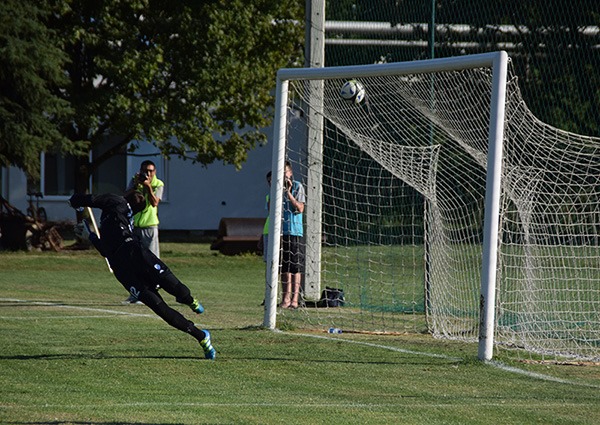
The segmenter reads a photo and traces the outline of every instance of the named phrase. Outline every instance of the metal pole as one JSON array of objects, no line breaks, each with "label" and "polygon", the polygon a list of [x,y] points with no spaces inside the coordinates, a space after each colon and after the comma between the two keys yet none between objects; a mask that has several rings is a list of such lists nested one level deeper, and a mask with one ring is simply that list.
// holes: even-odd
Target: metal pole
[{"label": "metal pole", "polygon": [[[323,100],[324,82],[320,80],[312,80],[310,84],[309,105],[307,109],[307,121],[309,125],[307,135],[307,163],[308,171],[307,190],[305,248],[305,271],[303,289],[303,295],[305,299],[318,300],[320,295],[321,277],[322,212],[323,144]],[[325,0],[306,0],[310,5],[310,14],[307,23],[307,30],[310,42],[307,53],[307,65],[311,68],[324,68],[325,28]]]},{"label": "metal pole", "polygon": [[276,93],[272,164],[272,180],[270,196],[269,227],[269,239],[267,255],[267,281],[265,291],[265,308],[263,326],[270,329],[275,329],[276,325],[277,302],[278,294],[279,270],[280,240],[282,219],[283,185],[286,139],[287,116],[288,82],[277,77]]},{"label": "metal pole", "polygon": [[435,55],[435,18],[436,0],[431,0],[431,9],[429,26],[428,31],[428,42],[429,52],[428,59],[434,59]]},{"label": "metal pole", "polygon": [[506,87],[508,56],[505,52],[500,52],[493,62],[492,90],[487,165],[484,229],[483,254],[481,285],[480,314],[479,345],[478,356],[480,360],[491,360],[493,352],[495,317],[496,274],[498,253],[501,181],[505,111]]},{"label": "metal pole", "polygon": [[[424,285],[424,301],[426,318],[428,318],[431,305],[431,244],[428,218],[429,216],[428,200],[425,196],[423,200],[424,204],[423,230],[424,234],[424,259],[425,269],[424,276],[425,280]],[[435,14],[436,0],[432,0],[431,3],[430,19],[428,31],[428,44],[429,50],[428,55],[429,59],[434,59],[435,55]],[[429,108],[434,111],[435,105],[435,74],[430,74],[430,101]],[[429,129],[429,144],[431,147],[434,143],[434,126],[430,122]]]}]

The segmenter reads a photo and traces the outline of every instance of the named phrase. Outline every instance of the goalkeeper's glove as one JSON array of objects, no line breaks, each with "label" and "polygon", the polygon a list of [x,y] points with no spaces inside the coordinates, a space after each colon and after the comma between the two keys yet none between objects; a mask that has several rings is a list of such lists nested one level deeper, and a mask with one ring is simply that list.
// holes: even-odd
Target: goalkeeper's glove
[{"label": "goalkeeper's glove", "polygon": [[84,211],[84,207],[73,207],[70,201],[67,201],[67,202],[69,206],[69,207],[74,208],[77,212],[81,212],[80,213]]},{"label": "goalkeeper's glove", "polygon": [[85,219],[81,221],[83,222],[77,224],[74,229],[75,235],[79,238],[83,240],[90,240],[90,236],[95,234],[90,228],[88,223]]}]

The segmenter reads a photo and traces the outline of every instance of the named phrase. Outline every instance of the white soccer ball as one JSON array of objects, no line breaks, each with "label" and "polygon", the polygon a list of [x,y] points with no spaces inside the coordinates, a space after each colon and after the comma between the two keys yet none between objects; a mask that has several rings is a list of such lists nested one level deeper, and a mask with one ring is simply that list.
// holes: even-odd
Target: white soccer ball
[{"label": "white soccer ball", "polygon": [[357,80],[353,79],[344,83],[340,90],[340,96],[344,99],[353,103],[358,104],[364,100],[365,96],[365,89],[363,84]]}]

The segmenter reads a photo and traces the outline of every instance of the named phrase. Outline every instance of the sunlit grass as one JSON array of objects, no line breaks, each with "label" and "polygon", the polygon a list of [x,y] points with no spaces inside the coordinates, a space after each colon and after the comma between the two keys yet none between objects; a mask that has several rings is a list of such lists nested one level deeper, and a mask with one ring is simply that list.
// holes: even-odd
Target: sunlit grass
[{"label": "sunlit grass", "polygon": [[301,331],[292,326],[282,333],[260,328],[263,320],[264,264],[258,256],[227,257],[210,250],[206,244],[165,244],[161,246],[164,260],[203,302],[207,311],[201,316],[194,316],[186,306],[179,306],[166,294],[165,299],[187,317],[211,331],[218,356],[215,362],[203,360],[198,344],[192,338],[166,325],[144,306],[121,304],[127,293],[109,272],[103,259],[94,252],[26,253],[0,253],[0,370],[3,376],[0,391],[0,423],[72,424],[77,423],[100,424],[300,423],[423,424],[484,424],[495,423],[594,424],[600,422],[600,366],[579,367],[517,362],[503,356],[498,359],[529,374],[518,374],[476,361],[476,345],[435,339],[425,333],[387,336],[344,333],[333,337],[323,332]]}]

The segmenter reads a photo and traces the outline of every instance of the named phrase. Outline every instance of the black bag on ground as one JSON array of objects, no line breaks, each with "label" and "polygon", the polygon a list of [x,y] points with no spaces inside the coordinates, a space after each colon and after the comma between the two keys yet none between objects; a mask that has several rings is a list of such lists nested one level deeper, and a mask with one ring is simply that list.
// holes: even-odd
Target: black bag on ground
[{"label": "black bag on ground", "polygon": [[321,299],[317,302],[317,307],[340,307],[344,306],[345,301],[344,297],[344,293],[343,289],[334,288],[326,287],[326,289],[322,291]]}]

